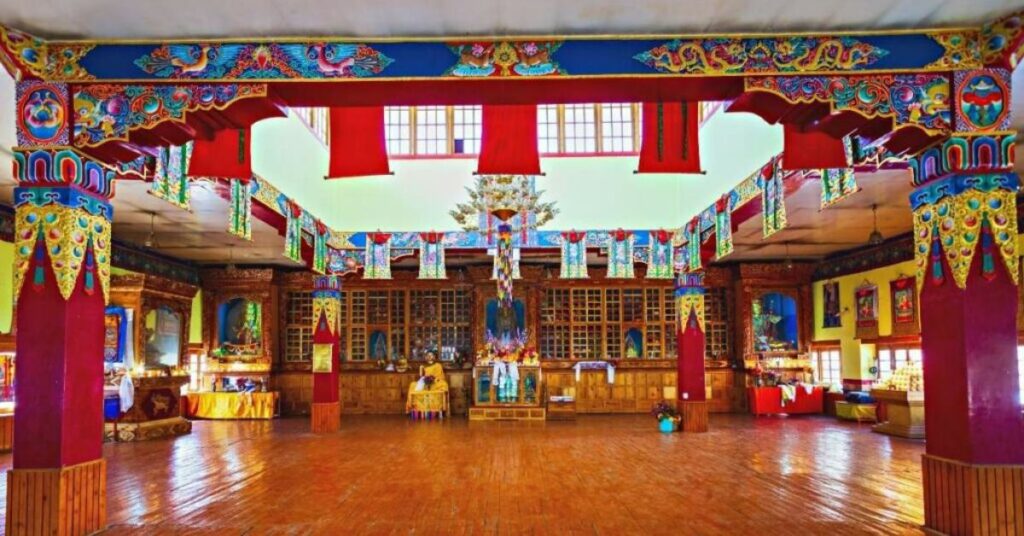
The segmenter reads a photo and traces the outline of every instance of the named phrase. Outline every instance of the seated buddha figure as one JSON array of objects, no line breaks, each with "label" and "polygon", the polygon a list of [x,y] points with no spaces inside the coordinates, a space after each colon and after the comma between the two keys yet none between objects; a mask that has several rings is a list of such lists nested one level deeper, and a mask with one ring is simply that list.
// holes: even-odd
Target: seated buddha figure
[{"label": "seated buddha figure", "polygon": [[418,380],[409,384],[407,396],[406,412],[415,418],[429,418],[440,417],[448,412],[448,385],[445,379],[443,367],[437,360],[433,352],[427,352],[426,357],[426,363],[420,367],[420,372]]}]

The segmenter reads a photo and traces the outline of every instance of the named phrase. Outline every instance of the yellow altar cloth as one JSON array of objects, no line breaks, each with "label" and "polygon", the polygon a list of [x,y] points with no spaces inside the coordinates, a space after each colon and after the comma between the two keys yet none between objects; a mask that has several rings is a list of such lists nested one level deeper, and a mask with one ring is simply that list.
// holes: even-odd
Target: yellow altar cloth
[{"label": "yellow altar cloth", "polygon": [[217,419],[270,419],[274,417],[278,393],[271,392],[238,393],[226,392],[202,392],[190,393],[183,398],[184,413],[187,418]]},{"label": "yellow altar cloth", "polygon": [[424,367],[422,376],[431,376],[435,378],[434,382],[429,388],[425,387],[421,390],[417,390],[419,381],[413,382],[408,386],[406,412],[421,416],[428,414],[448,413],[448,386],[444,374],[443,366],[436,362]]},{"label": "yellow altar cloth", "polygon": [[876,409],[876,404],[858,404],[841,401],[836,402],[836,416],[840,419],[861,422],[877,422]]}]

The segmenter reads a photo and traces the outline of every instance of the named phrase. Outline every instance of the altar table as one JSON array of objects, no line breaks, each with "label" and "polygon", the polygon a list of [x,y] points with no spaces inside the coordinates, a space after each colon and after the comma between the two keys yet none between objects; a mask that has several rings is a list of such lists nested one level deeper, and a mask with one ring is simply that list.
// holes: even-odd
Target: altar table
[{"label": "altar table", "polygon": [[199,393],[190,393],[184,398],[184,415],[190,418],[213,419],[272,419],[276,413],[278,398],[278,392],[260,392],[246,393],[224,392],[201,392]]},{"label": "altar table", "polygon": [[795,400],[787,402],[785,406],[782,405],[782,396],[780,387],[748,387],[748,397],[750,412],[756,415],[783,414],[819,414],[823,412],[824,391],[822,387],[813,387],[812,394],[808,394],[803,386],[796,386]]}]

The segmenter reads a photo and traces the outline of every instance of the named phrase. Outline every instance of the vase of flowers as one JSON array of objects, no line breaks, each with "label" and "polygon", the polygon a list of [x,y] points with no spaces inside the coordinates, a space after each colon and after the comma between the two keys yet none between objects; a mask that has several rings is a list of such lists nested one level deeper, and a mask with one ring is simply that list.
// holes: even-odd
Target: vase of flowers
[{"label": "vase of flowers", "polygon": [[655,416],[659,423],[659,430],[663,433],[670,433],[676,431],[680,420],[680,416],[677,410],[673,405],[663,399],[652,407],[651,414]]}]

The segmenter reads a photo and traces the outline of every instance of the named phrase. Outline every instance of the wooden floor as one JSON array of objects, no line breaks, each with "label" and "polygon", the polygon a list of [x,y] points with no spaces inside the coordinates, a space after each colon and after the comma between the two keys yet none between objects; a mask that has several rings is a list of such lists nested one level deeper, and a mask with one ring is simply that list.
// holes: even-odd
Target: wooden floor
[{"label": "wooden floor", "polygon": [[[308,420],[294,419],[265,422],[197,422],[192,435],[172,440],[107,445],[109,534],[675,534],[743,534],[804,536],[820,534],[918,534],[923,519],[920,460],[924,444],[870,433],[869,428],[818,417],[757,419],[743,415],[712,415],[709,433],[661,435],[651,416],[581,416],[576,423],[412,423],[400,418],[345,416],[340,433],[323,436],[308,434]],[[10,468],[11,455],[2,455],[0,469]]]}]

